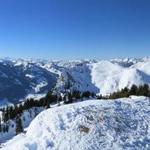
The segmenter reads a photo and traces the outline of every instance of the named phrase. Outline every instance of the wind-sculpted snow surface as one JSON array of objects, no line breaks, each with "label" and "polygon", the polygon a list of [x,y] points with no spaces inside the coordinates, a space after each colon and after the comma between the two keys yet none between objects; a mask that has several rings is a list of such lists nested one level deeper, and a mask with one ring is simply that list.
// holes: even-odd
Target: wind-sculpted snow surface
[{"label": "wind-sculpted snow surface", "polygon": [[26,134],[19,135],[4,145],[3,150],[22,150],[111,150],[149,150],[150,148],[150,99],[143,97],[134,97],[130,98],[126,98],[117,100],[92,100],[86,101],[64,106],[49,109],[41,113],[33,120],[28,129]]}]

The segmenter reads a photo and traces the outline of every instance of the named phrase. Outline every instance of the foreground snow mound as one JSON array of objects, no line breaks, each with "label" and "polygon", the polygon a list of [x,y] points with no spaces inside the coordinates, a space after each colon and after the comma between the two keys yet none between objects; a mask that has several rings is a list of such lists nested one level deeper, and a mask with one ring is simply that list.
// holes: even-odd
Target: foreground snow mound
[{"label": "foreground snow mound", "polygon": [[137,149],[141,150],[150,149],[150,99],[143,97],[133,97],[126,99],[128,98],[112,101],[114,100],[91,100],[69,105],[49,109],[39,114],[32,122],[28,129],[26,135],[22,134],[16,137],[12,140],[5,144],[2,149],[9,150],[15,150],[17,147],[17,150],[56,150],[97,150],[102,149],[106,150],[115,149]]}]

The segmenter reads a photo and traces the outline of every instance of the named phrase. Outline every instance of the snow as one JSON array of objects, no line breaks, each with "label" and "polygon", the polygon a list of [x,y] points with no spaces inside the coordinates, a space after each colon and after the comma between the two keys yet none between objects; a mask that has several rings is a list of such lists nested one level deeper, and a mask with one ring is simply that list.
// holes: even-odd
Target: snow
[{"label": "snow", "polygon": [[25,76],[32,79],[33,77],[34,79],[34,76],[30,74],[26,74]]},{"label": "snow", "polygon": [[28,64],[28,61],[21,59],[18,59],[14,60],[8,60],[11,61],[15,64],[13,65],[17,67],[18,66],[24,66],[24,68],[26,68]]},{"label": "snow", "polygon": [[[36,100],[38,100],[46,96],[46,93],[42,93],[44,94],[31,94],[27,95],[25,99],[29,99],[34,98]],[[23,100],[22,99],[22,101],[23,101]]]},{"label": "snow", "polygon": [[150,68],[149,70],[150,62],[150,58],[148,61],[147,58],[144,62],[140,62],[136,63],[133,67],[138,69],[148,75],[150,75]]},{"label": "snow", "polygon": [[27,133],[18,135],[3,145],[2,146],[2,150],[15,150],[17,147],[17,150],[71,150],[69,149],[78,150],[97,150],[102,149],[106,150],[115,149],[125,149],[129,150],[134,149],[146,150],[150,149],[150,99],[145,97],[141,97],[131,96],[130,98],[126,98],[115,100],[90,100],[86,101],[58,107],[49,109],[42,112],[33,120],[27,130]]},{"label": "snow", "polygon": [[100,89],[100,93],[99,94],[105,95],[109,95],[109,94],[117,91],[122,89],[123,88],[127,87],[129,88],[134,84],[139,85],[144,84],[144,80],[143,82],[142,77],[139,73],[135,68],[125,68],[117,64],[114,64],[108,61],[103,61],[93,64],[92,65],[92,69],[91,73],[92,79],[93,84]]},{"label": "snow", "polygon": [[34,87],[34,89],[36,93],[40,92],[40,89],[48,85],[49,84],[45,81],[43,81],[41,82]]},{"label": "snow", "polygon": [[[116,59],[106,60],[69,60],[63,61],[59,60],[55,61],[45,60],[40,60],[42,59],[37,60],[9,59],[11,58],[0,59],[0,91],[1,95],[0,99],[6,98],[9,102],[16,103],[21,99],[24,99],[27,95],[32,94],[30,95],[37,94],[44,94],[48,91],[52,89],[56,89],[56,91],[64,91],[64,89],[70,82],[70,90],[78,90],[82,92],[87,91],[95,92],[97,94],[108,95],[121,89],[125,87],[130,88],[133,84],[137,85],[150,84],[150,68],[149,70],[150,62],[150,58],[148,57],[139,59],[133,58]],[[11,93],[10,88],[11,86],[14,90],[16,88],[20,89],[21,92],[14,91],[16,92]],[[19,96],[16,99],[15,95]],[[6,93],[5,96],[3,93]]]},{"label": "snow", "polygon": [[70,80],[72,84],[71,88],[74,89],[82,91],[89,91],[97,93],[105,96],[122,89],[126,87],[130,88],[133,84],[137,85],[137,86],[145,84],[145,83],[150,85],[150,71],[149,73],[150,60],[149,58],[137,59],[131,59],[128,58],[124,59],[102,60],[89,61],[91,60],[83,61],[78,61],[58,62],[53,64],[56,64],[50,67],[54,67],[60,72],[64,79],[61,83],[58,79],[58,81],[56,85],[57,89],[62,89],[65,84]]}]

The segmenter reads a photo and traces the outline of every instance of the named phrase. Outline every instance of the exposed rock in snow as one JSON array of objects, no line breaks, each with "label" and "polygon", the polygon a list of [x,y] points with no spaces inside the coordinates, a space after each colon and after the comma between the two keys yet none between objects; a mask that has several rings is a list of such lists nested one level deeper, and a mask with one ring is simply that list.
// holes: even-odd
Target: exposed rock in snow
[{"label": "exposed rock in snow", "polygon": [[27,130],[27,133],[19,135],[2,146],[2,150],[15,150],[17,147],[17,150],[36,150],[34,149],[43,150],[80,150],[97,150],[102,149],[106,150],[115,149],[125,149],[129,150],[133,149],[146,150],[150,149],[150,99],[143,97],[132,97],[130,98],[126,98],[118,100],[91,100],[73,104],[49,109],[39,114],[32,122]]}]

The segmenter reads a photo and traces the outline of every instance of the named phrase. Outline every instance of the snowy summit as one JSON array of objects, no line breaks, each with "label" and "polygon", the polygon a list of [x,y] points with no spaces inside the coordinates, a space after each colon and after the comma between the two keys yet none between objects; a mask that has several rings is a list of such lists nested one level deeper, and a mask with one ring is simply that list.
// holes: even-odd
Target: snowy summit
[{"label": "snowy summit", "polygon": [[21,150],[100,150],[98,149],[109,150],[111,149],[116,150],[122,149],[131,150],[141,150],[150,149],[150,114],[149,116],[150,108],[150,99],[143,97],[132,97],[128,98],[121,99],[115,100],[90,100],[69,105],[66,105],[54,108],[49,109],[40,113],[31,123],[27,130],[27,133],[19,135],[15,137],[3,146],[2,150]]}]

